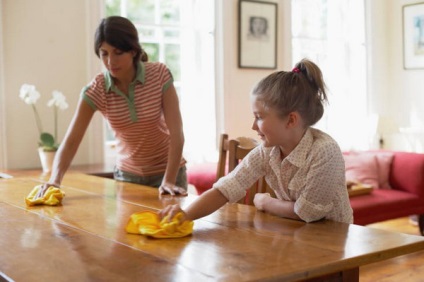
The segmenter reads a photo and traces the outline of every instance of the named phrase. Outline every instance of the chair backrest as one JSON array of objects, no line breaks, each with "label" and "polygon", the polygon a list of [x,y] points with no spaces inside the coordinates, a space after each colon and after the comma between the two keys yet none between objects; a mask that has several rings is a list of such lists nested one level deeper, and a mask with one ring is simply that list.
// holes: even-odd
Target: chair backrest
[{"label": "chair backrest", "polygon": [[[226,174],[226,167],[228,167],[228,172],[231,172],[248,153],[259,144],[257,141],[251,138],[244,137],[240,137],[235,139],[229,139],[227,134],[221,134],[220,143],[220,150],[218,166],[217,173],[217,179],[218,179]],[[246,196],[239,201],[239,203],[253,205],[253,201],[255,193],[269,193],[275,197],[274,192],[270,189],[266,183],[265,179],[262,177],[252,185],[253,186],[246,191]]]},{"label": "chair backrest", "polygon": [[224,133],[220,135],[219,146],[219,157],[217,166],[216,181],[223,176],[227,174],[228,169],[227,165],[229,142],[228,134]]},{"label": "chair backrest", "polygon": [[[232,140],[234,149],[233,151],[237,153],[237,155],[233,157],[229,158],[229,151],[230,141],[227,133],[223,133],[220,135],[219,146],[219,157],[217,167],[216,180],[227,174],[228,172],[233,170],[238,163],[237,158],[240,160],[245,157],[250,150],[257,146],[258,142],[252,138],[244,137],[240,137],[236,139]],[[236,149],[236,145],[238,148]]]}]

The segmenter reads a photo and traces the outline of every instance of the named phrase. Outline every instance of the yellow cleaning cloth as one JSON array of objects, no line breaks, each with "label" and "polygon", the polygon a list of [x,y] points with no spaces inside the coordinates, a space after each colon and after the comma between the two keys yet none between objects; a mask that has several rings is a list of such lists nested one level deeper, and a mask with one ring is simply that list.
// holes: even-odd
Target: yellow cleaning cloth
[{"label": "yellow cleaning cloth", "polygon": [[160,221],[159,214],[149,211],[145,211],[132,214],[130,218],[126,227],[126,232],[134,234],[140,234],[149,236],[157,238],[177,238],[186,236],[191,234],[193,230],[193,221],[185,221],[181,223],[180,220],[184,214],[179,213],[168,223],[168,215]]},{"label": "yellow cleaning cloth", "polygon": [[35,196],[38,192],[42,185],[38,185],[33,188],[33,189],[25,199],[26,204],[29,206],[40,205],[48,205],[52,206],[60,204],[62,200],[65,195],[65,192],[61,191],[61,189],[51,186],[48,188],[44,195],[44,197],[40,198],[34,199]]}]

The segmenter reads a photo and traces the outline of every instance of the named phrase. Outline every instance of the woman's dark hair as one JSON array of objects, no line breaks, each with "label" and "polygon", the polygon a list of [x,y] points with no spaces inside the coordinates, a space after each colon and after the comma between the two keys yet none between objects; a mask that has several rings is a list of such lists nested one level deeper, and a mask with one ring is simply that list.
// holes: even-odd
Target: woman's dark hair
[{"label": "woman's dark hair", "polygon": [[140,60],[144,62],[148,61],[148,57],[144,50],[140,46],[137,29],[135,27],[129,20],[123,17],[117,16],[111,16],[106,18],[102,19],[95,33],[95,38],[94,47],[96,55],[100,58],[100,54],[99,49],[103,42],[105,42],[114,47],[124,52],[134,51],[137,53],[134,57],[134,65]]},{"label": "woman's dark hair", "polygon": [[263,102],[265,107],[272,108],[278,111],[281,117],[284,117],[291,112],[296,111],[301,115],[305,123],[305,127],[313,125],[320,120],[324,112],[324,103],[327,99],[322,73],[318,66],[305,58],[295,65],[294,70],[289,72],[283,71],[275,72],[261,80],[254,88],[251,94],[259,100]]}]

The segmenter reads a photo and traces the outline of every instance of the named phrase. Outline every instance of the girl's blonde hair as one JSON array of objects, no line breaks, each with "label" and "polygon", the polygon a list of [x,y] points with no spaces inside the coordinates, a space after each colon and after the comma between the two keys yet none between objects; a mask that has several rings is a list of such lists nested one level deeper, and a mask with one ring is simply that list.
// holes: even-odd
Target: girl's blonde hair
[{"label": "girl's blonde hair", "polygon": [[303,59],[297,63],[291,72],[281,71],[273,73],[260,81],[253,89],[252,94],[257,99],[263,102],[265,107],[274,109],[278,111],[281,117],[285,117],[290,113],[296,111],[300,114],[304,121],[306,127],[313,125],[320,120],[324,112],[324,102],[327,102],[327,97],[325,89],[325,84],[323,80],[322,72],[316,64],[307,59]]}]

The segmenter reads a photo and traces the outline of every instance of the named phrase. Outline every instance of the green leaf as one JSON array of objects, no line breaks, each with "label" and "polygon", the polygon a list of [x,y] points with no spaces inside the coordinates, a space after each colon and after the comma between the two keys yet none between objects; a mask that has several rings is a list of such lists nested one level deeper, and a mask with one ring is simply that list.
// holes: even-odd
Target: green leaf
[{"label": "green leaf", "polygon": [[51,134],[44,132],[40,135],[40,140],[39,145],[43,147],[54,147],[55,145],[55,140],[54,138]]}]

